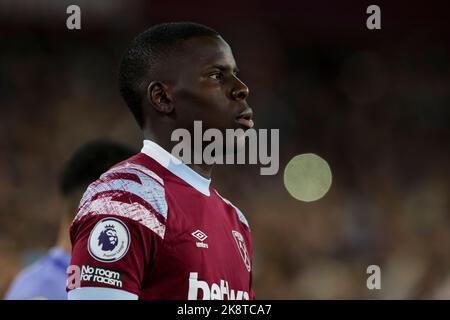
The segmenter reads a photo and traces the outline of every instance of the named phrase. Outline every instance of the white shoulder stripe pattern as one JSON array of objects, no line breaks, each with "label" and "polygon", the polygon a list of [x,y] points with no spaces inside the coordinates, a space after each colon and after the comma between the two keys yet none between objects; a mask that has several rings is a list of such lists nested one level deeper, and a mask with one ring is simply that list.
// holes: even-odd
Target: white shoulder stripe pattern
[{"label": "white shoulder stripe pattern", "polygon": [[140,223],[155,233],[163,239],[165,234],[165,225],[161,223],[153,213],[137,202],[131,203],[127,203],[111,200],[111,197],[103,197],[93,201],[79,211],[75,219],[77,221],[87,215],[95,215],[110,214],[128,218]]},{"label": "white shoulder stripe pattern", "polygon": [[[131,193],[141,198],[150,205],[160,214],[166,219],[167,219],[168,206],[165,197],[164,187],[162,186],[152,178],[135,169],[124,168],[119,171],[109,171],[102,175],[101,180],[91,185],[88,189],[80,202],[80,208],[84,207],[90,199],[98,193],[108,191],[123,191]],[[122,179],[108,179],[108,176],[114,173],[129,173],[138,176],[142,184],[140,184],[132,180]]]},{"label": "white shoulder stripe pattern", "polygon": [[[166,225],[158,219],[155,214],[159,214],[163,219],[167,219],[168,208],[162,179],[150,170],[141,166],[130,164],[127,165],[111,169],[102,175],[100,179],[90,185],[81,200],[78,212],[74,220],[77,221],[89,214],[99,215],[102,214],[108,214],[126,217],[135,220],[150,229],[163,239]],[[111,199],[115,194],[119,195],[124,192],[129,193],[138,197],[143,200],[130,203]],[[119,174],[130,174],[138,178],[140,183],[124,175]],[[93,200],[91,199],[100,193],[106,193]],[[144,205],[147,204],[153,208],[154,212]]]},{"label": "white shoulder stripe pattern", "polygon": [[127,162],[123,165],[113,168],[106,172],[106,173],[117,172],[130,172],[130,171],[125,169],[135,169],[140,171],[153,178],[157,181],[162,185],[164,185],[164,182],[162,178],[157,175],[157,174],[145,167],[137,164]]}]

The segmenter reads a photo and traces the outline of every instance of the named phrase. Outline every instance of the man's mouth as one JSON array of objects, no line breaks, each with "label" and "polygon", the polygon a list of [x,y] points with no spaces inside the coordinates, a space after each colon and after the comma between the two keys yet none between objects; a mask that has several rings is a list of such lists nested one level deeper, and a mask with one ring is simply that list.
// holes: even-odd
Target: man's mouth
[{"label": "man's mouth", "polygon": [[253,115],[253,113],[250,109],[249,111],[245,111],[238,116],[235,121],[239,124],[249,129],[250,127],[251,129],[254,125],[254,123],[252,119]]}]

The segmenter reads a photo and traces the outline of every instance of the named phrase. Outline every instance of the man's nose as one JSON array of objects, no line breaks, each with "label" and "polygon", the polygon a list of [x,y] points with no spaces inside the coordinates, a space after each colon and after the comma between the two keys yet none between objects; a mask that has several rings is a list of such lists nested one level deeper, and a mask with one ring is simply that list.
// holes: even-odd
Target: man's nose
[{"label": "man's nose", "polygon": [[243,100],[247,98],[249,94],[249,89],[243,82],[238,79],[236,79],[237,81],[235,86],[233,90],[231,95],[234,100]]}]

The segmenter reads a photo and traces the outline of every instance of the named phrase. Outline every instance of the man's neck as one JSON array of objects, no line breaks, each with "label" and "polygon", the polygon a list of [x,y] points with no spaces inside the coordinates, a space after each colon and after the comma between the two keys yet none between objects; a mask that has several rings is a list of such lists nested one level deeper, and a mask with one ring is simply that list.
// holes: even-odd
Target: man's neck
[{"label": "man's neck", "polygon": [[[152,141],[160,146],[165,150],[170,153],[173,148],[178,142],[174,141],[171,141],[169,136],[167,139],[159,139],[149,131],[148,130],[144,130],[144,139]],[[203,177],[207,179],[210,179],[211,177],[213,165],[210,165],[202,163],[203,164],[185,164],[188,166],[197,173]]]},{"label": "man's neck", "polygon": [[188,166],[193,170],[203,177],[207,179],[210,179],[211,177],[212,169],[212,165],[202,164],[189,164]]}]

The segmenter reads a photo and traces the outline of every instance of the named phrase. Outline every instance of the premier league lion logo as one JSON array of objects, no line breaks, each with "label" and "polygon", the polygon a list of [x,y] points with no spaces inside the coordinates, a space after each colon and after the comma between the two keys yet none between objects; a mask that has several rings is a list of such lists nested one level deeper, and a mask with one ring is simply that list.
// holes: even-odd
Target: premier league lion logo
[{"label": "premier league lion logo", "polygon": [[90,234],[88,242],[88,250],[90,255],[96,260],[104,262],[113,262],[122,258],[127,252],[130,245],[130,235],[127,227],[120,219],[112,217],[108,217],[101,220],[95,225]]},{"label": "premier league lion logo", "polygon": [[118,242],[118,238],[117,233],[113,225],[106,225],[105,228],[100,234],[98,238],[98,244],[102,246],[101,249],[104,251],[111,251],[117,246]]}]

